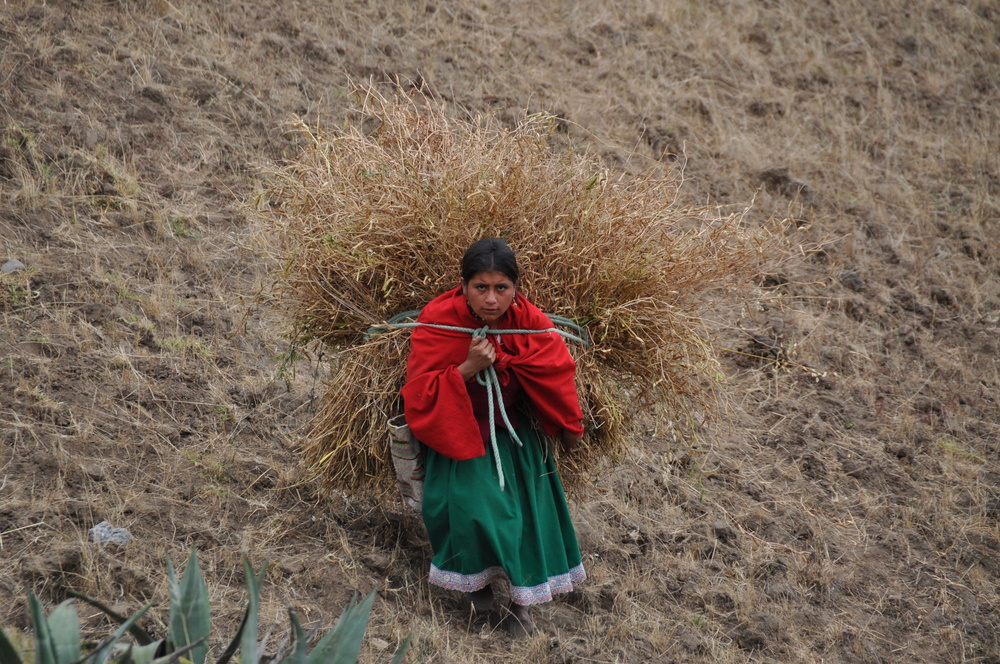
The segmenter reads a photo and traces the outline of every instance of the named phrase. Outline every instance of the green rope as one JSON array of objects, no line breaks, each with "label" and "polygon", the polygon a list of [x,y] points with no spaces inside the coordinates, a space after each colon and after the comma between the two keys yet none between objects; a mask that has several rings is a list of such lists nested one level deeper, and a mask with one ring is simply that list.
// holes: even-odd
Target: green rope
[{"label": "green rope", "polygon": [[[486,387],[487,393],[490,441],[498,474],[499,484],[502,493],[505,488],[505,479],[499,454],[496,431],[494,399],[500,408],[501,415],[511,437],[519,447],[523,447],[523,443],[517,435],[514,428],[509,420],[503,400],[500,381],[492,364],[476,374],[477,383]],[[473,339],[483,338],[488,332],[488,326],[473,332]]]},{"label": "green rope", "polygon": [[398,314],[387,320],[385,324],[372,326],[365,333],[364,340],[368,341],[376,334],[385,332],[387,328],[410,329],[422,326],[428,326],[441,329],[472,334],[485,330],[485,334],[495,335],[510,334],[532,334],[548,332],[554,332],[565,338],[579,343],[588,348],[594,344],[585,328],[568,318],[553,315],[548,317],[556,324],[574,329],[578,334],[575,335],[555,327],[537,330],[513,329],[490,329],[486,327],[477,329],[439,324],[415,322],[409,323],[401,322],[409,318],[415,318],[421,311],[413,310]]},{"label": "green rope", "polygon": [[[538,330],[526,329],[490,329],[488,325],[478,329],[432,323],[414,322],[401,322],[419,315],[419,309],[395,315],[384,324],[370,327],[365,334],[366,341],[376,334],[384,332],[389,328],[408,329],[424,326],[470,334],[474,340],[483,338],[487,335],[516,334],[533,334],[553,332],[588,347],[593,345],[588,333],[584,328],[570,319],[559,316],[549,316],[553,323],[574,329],[579,335],[571,334],[555,327]],[[505,481],[498,449],[495,421],[495,404],[499,406],[501,415],[511,437],[519,447],[523,447],[523,443],[517,435],[508,417],[502,396],[500,383],[494,367],[491,365],[476,374],[475,378],[479,384],[486,387],[489,410],[490,440],[495,460],[501,492],[505,489]]]}]

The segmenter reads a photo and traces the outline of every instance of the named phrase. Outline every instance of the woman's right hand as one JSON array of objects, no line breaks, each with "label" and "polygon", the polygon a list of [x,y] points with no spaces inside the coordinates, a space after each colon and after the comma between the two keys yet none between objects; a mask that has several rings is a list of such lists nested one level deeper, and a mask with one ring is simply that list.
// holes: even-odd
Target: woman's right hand
[{"label": "woman's right hand", "polygon": [[583,438],[582,434],[578,434],[571,432],[568,430],[564,430],[562,434],[562,449],[567,453],[573,453],[581,445]]},{"label": "woman's right hand", "polygon": [[465,381],[469,381],[479,372],[493,364],[496,358],[496,351],[494,346],[486,336],[478,339],[473,339],[470,347],[467,359],[457,367]]}]

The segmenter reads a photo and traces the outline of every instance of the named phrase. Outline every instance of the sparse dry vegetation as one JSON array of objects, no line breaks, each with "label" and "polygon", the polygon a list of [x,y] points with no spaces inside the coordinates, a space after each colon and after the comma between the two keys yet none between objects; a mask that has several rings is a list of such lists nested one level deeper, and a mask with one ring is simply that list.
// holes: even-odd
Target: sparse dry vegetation
[{"label": "sparse dry vegetation", "polygon": [[[130,610],[158,598],[150,619],[164,621],[166,588],[148,573],[198,544],[216,620],[239,620],[240,552],[273,562],[262,593],[261,625],[283,625],[289,603],[309,626],[329,628],[354,590],[379,589],[363,658],[385,662],[408,631],[415,635],[409,661],[997,662],[1000,493],[997,442],[1000,174],[1000,14],[992,1],[839,2],[395,3],[205,3],[140,1],[121,3],[7,3],[0,8],[0,261],[16,258],[28,267],[0,280],[0,624],[26,627],[23,586],[31,585],[51,609],[71,588]],[[260,170],[300,154],[304,145],[284,130],[293,114],[312,127],[365,128],[350,89],[368,81],[388,95],[397,80],[415,82],[451,117],[468,123],[491,112],[507,129],[540,112],[563,119],[546,141],[552,154],[601,158],[611,182],[664,166],[683,176],[679,205],[720,205],[723,218],[755,201],[743,221],[755,229],[773,217],[792,219],[788,240],[803,251],[754,277],[774,298],[759,310],[716,309],[702,324],[723,352],[714,390],[728,399],[724,413],[676,421],[650,416],[630,455],[570,497],[591,579],[578,591],[539,610],[540,636],[514,644],[488,621],[467,621],[455,598],[423,582],[429,555],[417,519],[393,501],[318,492],[305,478],[297,449],[323,390],[323,364],[293,355],[271,299],[245,312],[276,266],[258,243],[259,222],[246,211],[264,185]],[[105,519],[137,536],[125,550],[88,543],[86,530]],[[99,617],[87,614],[82,625],[97,634]]]}]

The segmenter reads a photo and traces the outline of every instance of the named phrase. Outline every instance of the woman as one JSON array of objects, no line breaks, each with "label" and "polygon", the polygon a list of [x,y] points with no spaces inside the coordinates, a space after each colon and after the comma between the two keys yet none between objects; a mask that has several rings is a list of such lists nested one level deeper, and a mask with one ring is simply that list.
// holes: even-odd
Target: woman
[{"label": "woman", "polygon": [[[406,419],[415,436],[427,446],[422,514],[434,553],[429,578],[432,584],[469,593],[474,610],[486,611],[493,606],[491,582],[501,577],[510,580],[511,633],[522,634],[533,631],[529,606],[551,600],[554,594],[568,592],[587,578],[553,457],[547,453],[531,423],[532,415],[548,434],[561,437],[564,449],[571,452],[583,439],[582,415],[574,384],[575,365],[561,336],[554,332],[503,334],[502,330],[546,330],[554,327],[549,318],[517,292],[518,270],[515,254],[502,239],[486,239],[472,244],[461,261],[461,286],[434,299],[422,311],[417,322],[433,324],[414,328],[403,396]],[[495,370],[502,400],[494,399],[495,447],[491,436],[489,392],[478,380],[490,366]],[[432,325],[497,330],[500,334],[471,339],[469,334]],[[508,418],[500,412],[500,400]],[[507,421],[517,436],[512,438]]]}]

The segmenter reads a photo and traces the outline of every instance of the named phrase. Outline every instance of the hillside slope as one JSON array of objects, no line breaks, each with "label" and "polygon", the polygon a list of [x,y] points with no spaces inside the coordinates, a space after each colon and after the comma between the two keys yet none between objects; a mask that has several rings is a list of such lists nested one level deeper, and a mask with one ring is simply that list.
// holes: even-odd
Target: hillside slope
[{"label": "hillside slope", "polygon": [[[1000,11],[992,1],[928,2],[561,2],[240,3],[68,1],[0,6],[0,264],[17,259],[0,279],[0,624],[26,627],[25,586],[55,604],[73,588],[127,609],[166,596],[163,559],[199,546],[218,619],[234,628],[241,608],[240,552],[272,561],[262,620],[283,625],[289,604],[312,626],[331,625],[353,591],[380,589],[364,661],[385,661],[406,633],[415,633],[413,661],[690,662],[999,662],[1000,505],[998,332],[1000,324]],[[416,518],[393,500],[317,495],[300,469],[294,448],[322,388],[321,364],[290,356],[275,302],[250,303],[273,270],[252,211],[260,165],[296,154],[283,124],[295,114],[322,126],[359,123],[351,83],[420,85],[458,117],[492,111],[508,122],[545,109],[567,120],[552,149],[594,151],[616,172],[633,173],[666,161],[684,174],[688,200],[750,209],[750,223],[788,217],[791,251],[759,282],[780,296],[763,311],[722,313],[707,323],[722,349],[721,409],[680,438],[672,422],[652,422],[634,457],[570,497],[591,579],[579,592],[539,609],[540,636],[514,643],[491,620],[465,621],[457,597],[427,587],[429,552]],[[130,529],[137,540],[122,550],[87,543],[87,530],[102,520]]]}]

